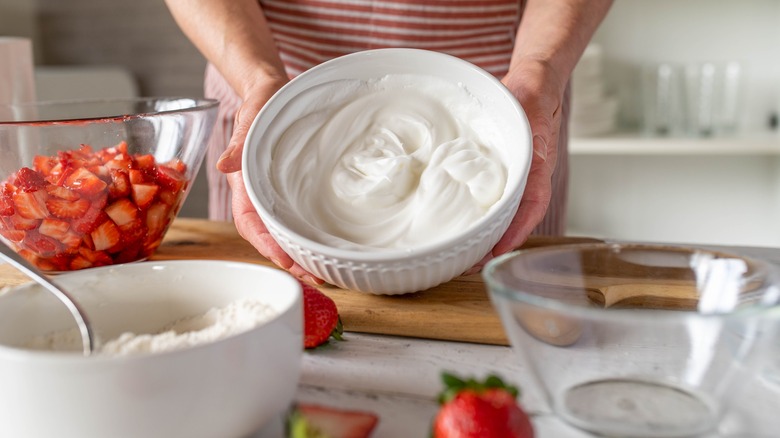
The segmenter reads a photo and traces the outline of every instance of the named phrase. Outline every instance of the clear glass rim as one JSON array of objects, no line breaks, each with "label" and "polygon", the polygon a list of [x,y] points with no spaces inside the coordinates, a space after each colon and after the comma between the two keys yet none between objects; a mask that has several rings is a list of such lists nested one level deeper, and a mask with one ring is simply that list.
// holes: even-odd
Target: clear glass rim
[{"label": "clear glass rim", "polygon": [[125,120],[177,113],[194,112],[206,110],[217,107],[220,102],[216,99],[200,97],[176,96],[166,97],[145,97],[123,98],[89,99],[75,99],[40,101],[0,105],[0,114],[3,110],[14,112],[25,110],[33,110],[49,108],[55,109],[59,108],[64,109],[71,107],[82,107],[88,105],[126,104],[136,104],[140,103],[189,101],[193,104],[182,108],[126,113],[117,110],[115,114],[108,113],[99,116],[67,117],[34,117],[18,120],[6,120],[0,119],[0,127],[7,126],[28,126],[74,122],[102,121],[107,120]]},{"label": "clear glass rim", "polygon": [[647,312],[638,312],[636,308],[616,308],[588,307],[580,305],[569,305],[553,299],[512,289],[496,277],[495,271],[514,258],[541,253],[572,253],[587,250],[603,250],[616,248],[646,250],[655,250],[662,249],[717,254],[722,255],[727,254],[748,261],[757,273],[761,274],[766,284],[777,284],[774,288],[780,295],[780,269],[765,261],[732,252],[724,252],[687,245],[638,243],[600,242],[602,243],[579,243],[517,250],[504,254],[489,261],[483,270],[482,274],[488,294],[498,296],[542,309],[556,311],[564,315],[579,316],[588,319],[624,320],[649,319],[677,320],[691,318],[724,319],[740,319],[754,317],[758,315],[768,315],[771,311],[773,317],[780,318],[780,297],[775,297],[770,304],[757,304],[735,309],[729,312],[701,312],[694,310],[683,310]]}]

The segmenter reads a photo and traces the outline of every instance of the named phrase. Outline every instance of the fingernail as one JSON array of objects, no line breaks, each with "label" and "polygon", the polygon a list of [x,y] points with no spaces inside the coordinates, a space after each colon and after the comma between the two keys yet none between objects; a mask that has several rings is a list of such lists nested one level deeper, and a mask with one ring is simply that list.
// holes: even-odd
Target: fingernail
[{"label": "fingernail", "polygon": [[218,162],[222,162],[229,159],[234,152],[236,148],[235,146],[229,146],[221,155],[218,161]]},{"label": "fingernail", "polygon": [[533,147],[534,153],[544,161],[548,160],[547,159],[547,155],[548,149],[546,142],[542,137],[537,135],[533,137]]},{"label": "fingernail", "polygon": [[301,280],[309,284],[316,285],[320,283],[320,281],[314,277],[310,275],[303,275],[301,278]]}]

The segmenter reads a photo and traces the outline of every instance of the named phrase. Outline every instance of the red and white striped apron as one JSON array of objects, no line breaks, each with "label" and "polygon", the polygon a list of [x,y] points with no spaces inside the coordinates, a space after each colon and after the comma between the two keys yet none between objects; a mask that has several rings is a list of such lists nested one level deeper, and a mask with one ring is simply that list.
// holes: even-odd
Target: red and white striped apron
[{"label": "red and white striped apron", "polygon": [[[306,70],[327,60],[346,54],[368,49],[392,47],[408,47],[440,51],[472,62],[499,78],[507,73],[522,9],[521,0],[438,0],[423,2],[412,0],[259,0],[273,34],[288,75],[292,78]],[[205,76],[205,96],[221,100],[219,118],[206,156],[209,187],[209,217],[214,220],[232,220],[230,190],[225,177],[215,167],[231,136],[235,113],[241,101],[214,66],[209,63]],[[567,97],[564,102],[557,168],[553,177],[553,196],[545,219],[534,233],[560,235],[564,233],[568,173],[567,134],[569,106]]]}]

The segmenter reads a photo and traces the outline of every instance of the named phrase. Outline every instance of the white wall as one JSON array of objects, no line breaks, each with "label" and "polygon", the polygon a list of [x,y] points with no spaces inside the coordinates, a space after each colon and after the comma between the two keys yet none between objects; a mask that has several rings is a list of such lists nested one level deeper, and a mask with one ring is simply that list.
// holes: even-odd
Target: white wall
[{"label": "white wall", "polygon": [[[570,233],[630,240],[764,246],[780,246],[780,136],[770,130],[768,123],[769,116],[778,110],[780,79],[780,0],[744,0],[737,2],[714,0],[617,0],[594,40],[604,48],[606,89],[620,97],[623,129],[637,129],[640,92],[638,70],[642,65],[658,62],[685,63],[708,61],[740,61],[745,68],[745,89],[740,132],[724,141],[733,143],[736,153],[717,154],[707,153],[708,139],[694,144],[700,151],[682,154],[632,153],[630,147],[642,147],[641,139],[614,142],[611,138],[587,140],[620,145],[614,154],[581,153],[572,157],[569,226]],[[777,152],[740,154],[738,149],[750,147],[752,140],[776,144]],[[679,138],[667,138],[672,147],[681,143]]]}]

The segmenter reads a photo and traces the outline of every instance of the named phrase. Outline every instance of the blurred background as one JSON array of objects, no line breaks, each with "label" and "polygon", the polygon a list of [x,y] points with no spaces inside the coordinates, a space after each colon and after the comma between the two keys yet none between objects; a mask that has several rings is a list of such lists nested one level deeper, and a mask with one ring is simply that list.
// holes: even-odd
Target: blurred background
[{"label": "blurred background", "polygon": [[[617,0],[578,66],[573,78],[571,169],[568,234],[643,241],[780,247],[780,135],[777,130],[780,80],[780,0],[744,0],[738,3],[718,0]],[[179,30],[161,0],[118,1],[0,0],[0,36],[23,36],[33,41],[37,98],[187,95],[201,96],[205,61]],[[185,217],[205,217],[207,201],[203,170],[181,213]]]}]

